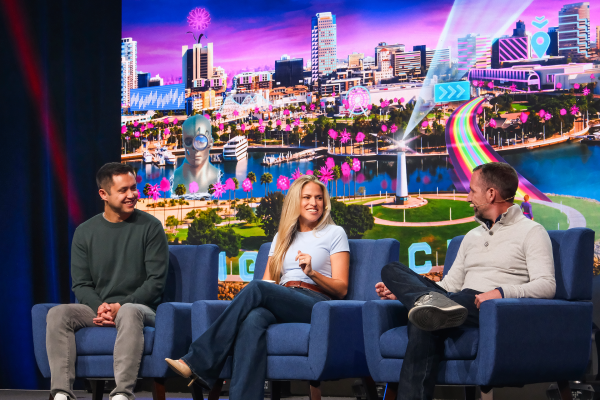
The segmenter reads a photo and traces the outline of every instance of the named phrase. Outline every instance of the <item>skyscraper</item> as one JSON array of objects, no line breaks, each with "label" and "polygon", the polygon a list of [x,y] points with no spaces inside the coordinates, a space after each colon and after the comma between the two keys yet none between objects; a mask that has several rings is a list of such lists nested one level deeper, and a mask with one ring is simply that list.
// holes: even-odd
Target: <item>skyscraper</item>
[{"label": "skyscraper", "polygon": [[378,55],[381,50],[385,48],[386,49],[390,52],[390,53],[393,58],[393,55],[397,53],[404,52],[405,50],[405,45],[403,44],[398,44],[398,43],[391,45],[389,45],[385,42],[380,42],[375,48],[375,61],[377,66]]},{"label": "skyscraper", "polygon": [[564,5],[559,12],[559,32],[558,30],[559,55],[564,56],[588,56],[588,50],[590,46],[590,19],[589,2],[577,3]]},{"label": "skyscraper", "polygon": [[525,21],[520,20],[516,22],[516,27],[517,28],[513,29],[513,37],[521,37],[526,36],[526,26],[524,22]]},{"label": "skyscraper", "polygon": [[290,59],[288,55],[287,59],[283,57],[281,59],[275,61],[275,86],[292,87],[298,85],[302,85],[304,81],[303,74],[303,59],[301,58]]},{"label": "skyscraper", "polygon": [[313,83],[317,81],[320,76],[330,74],[336,70],[337,60],[337,39],[336,16],[331,14],[331,12],[317,13],[312,19],[311,24],[311,65],[312,79]]},{"label": "skyscraper", "polygon": [[546,50],[546,55],[553,56],[557,56],[559,55],[558,48],[558,42],[559,44],[558,37],[559,27],[549,27],[548,30],[548,34],[550,38],[550,47],[549,45],[547,52]]},{"label": "skyscraper", "polygon": [[137,75],[138,88],[149,87],[149,81],[151,77],[151,73],[149,72],[145,72],[139,71],[138,70]]},{"label": "skyscraper", "polygon": [[213,70],[213,43],[209,43],[204,47],[200,44],[194,44],[192,49],[188,49],[188,46],[182,46],[182,81],[185,85],[185,88],[204,87],[205,81],[212,78]]},{"label": "skyscraper", "polygon": [[471,68],[486,69],[491,69],[491,39],[486,36],[482,36],[478,34],[468,34],[466,37],[458,39],[458,70],[463,71],[467,71]]},{"label": "skyscraper", "polygon": [[[420,45],[416,46],[413,46],[413,51],[421,51],[421,67],[422,75],[428,74],[426,73],[431,67],[435,68],[439,65],[444,65],[449,67],[450,63],[450,47],[446,48],[433,50],[431,49],[427,49],[426,45]],[[439,74],[443,71],[438,71]]]},{"label": "skyscraper", "polygon": [[138,87],[137,82],[137,42],[130,38],[121,38],[121,104],[130,105],[130,90]]}]

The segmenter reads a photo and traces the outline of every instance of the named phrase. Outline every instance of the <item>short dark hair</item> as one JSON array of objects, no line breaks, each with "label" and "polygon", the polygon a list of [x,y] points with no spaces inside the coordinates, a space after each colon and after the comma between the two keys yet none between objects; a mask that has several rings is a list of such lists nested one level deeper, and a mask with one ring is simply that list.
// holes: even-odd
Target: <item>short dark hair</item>
[{"label": "short dark hair", "polygon": [[115,162],[111,162],[103,165],[98,171],[96,175],[96,182],[99,189],[105,189],[110,195],[110,189],[113,183],[113,176],[126,174],[131,173],[135,178],[136,174],[134,169],[131,165]]},{"label": "short dark hair", "polygon": [[513,202],[518,188],[519,182],[518,174],[514,168],[507,163],[499,162],[490,162],[490,163],[479,165],[473,169],[473,173],[477,171],[481,171],[481,177],[487,186],[496,189],[499,193],[503,200]]}]

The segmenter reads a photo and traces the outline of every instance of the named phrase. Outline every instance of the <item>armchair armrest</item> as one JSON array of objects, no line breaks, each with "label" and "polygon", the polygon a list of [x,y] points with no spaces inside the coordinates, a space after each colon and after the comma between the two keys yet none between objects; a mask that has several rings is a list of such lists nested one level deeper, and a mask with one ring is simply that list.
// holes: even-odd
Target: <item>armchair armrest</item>
[{"label": "armchair armrest", "polygon": [[363,322],[362,309],[365,301],[337,300],[318,302],[312,309],[309,345],[309,363],[315,380],[331,380],[344,378],[350,376],[370,376],[366,362],[363,335]]},{"label": "armchair armrest", "polygon": [[584,374],[589,360],[591,345],[592,321],[592,303],[549,299],[499,299],[485,301],[480,308],[480,335],[477,359],[478,363],[477,383],[481,385],[519,385],[530,383],[564,380],[577,380]]},{"label": "armchair armrest", "polygon": [[32,311],[32,324],[34,347],[34,353],[38,367],[45,378],[50,378],[50,371],[48,358],[46,348],[46,321],[47,315],[50,309],[61,304],[51,303],[46,303],[44,304],[38,304],[33,306]]},{"label": "armchair armrest", "polygon": [[368,365],[371,371],[377,371],[380,363],[383,359],[380,348],[380,339],[381,335],[391,329],[402,326],[407,325],[408,321],[408,314],[406,309],[399,301],[391,300],[375,300],[367,302],[363,308],[363,327],[365,346]]},{"label": "armchair armrest", "polygon": [[232,302],[228,300],[202,300],[192,303],[192,309],[191,321],[192,325],[192,341],[196,340],[201,335],[205,332],[224,311],[229,305]]}]

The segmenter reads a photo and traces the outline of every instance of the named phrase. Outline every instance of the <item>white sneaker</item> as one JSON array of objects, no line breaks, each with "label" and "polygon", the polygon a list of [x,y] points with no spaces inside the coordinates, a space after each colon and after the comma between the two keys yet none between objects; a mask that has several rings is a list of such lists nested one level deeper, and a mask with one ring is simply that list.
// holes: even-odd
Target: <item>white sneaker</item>
[{"label": "white sneaker", "polygon": [[111,400],[129,400],[127,396],[120,394],[118,394],[112,397],[111,396]]},{"label": "white sneaker", "polygon": [[54,400],[69,400],[69,398],[65,393],[59,392],[54,396]]}]

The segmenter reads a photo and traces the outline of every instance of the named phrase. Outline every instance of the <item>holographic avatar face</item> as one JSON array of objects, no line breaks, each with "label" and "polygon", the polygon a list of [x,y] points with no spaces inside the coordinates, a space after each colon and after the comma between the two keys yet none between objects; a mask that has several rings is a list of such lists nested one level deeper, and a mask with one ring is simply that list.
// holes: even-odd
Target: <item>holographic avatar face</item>
[{"label": "holographic avatar face", "polygon": [[193,166],[203,166],[209,157],[209,151],[213,144],[210,121],[201,115],[197,115],[187,119],[182,126],[183,131],[182,135],[185,152],[185,156],[188,163]]}]

